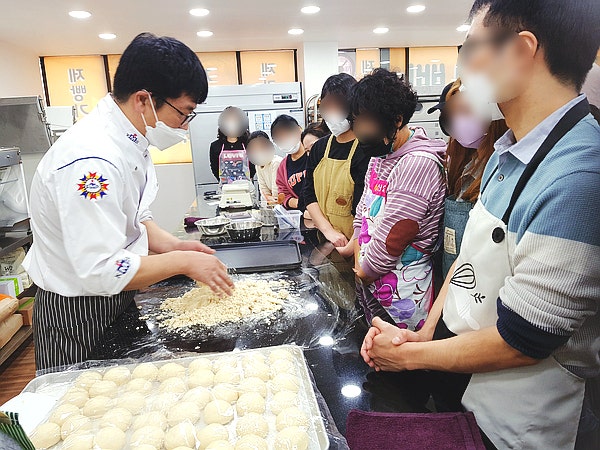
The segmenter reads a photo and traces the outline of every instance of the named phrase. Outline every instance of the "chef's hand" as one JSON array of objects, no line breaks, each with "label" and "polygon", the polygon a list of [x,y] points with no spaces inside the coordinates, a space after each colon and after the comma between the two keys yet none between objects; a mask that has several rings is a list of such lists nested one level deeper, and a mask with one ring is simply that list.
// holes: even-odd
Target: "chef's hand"
[{"label": "chef's hand", "polygon": [[214,293],[232,295],[234,285],[227,273],[227,267],[218,259],[215,256],[196,251],[189,251],[185,253],[187,260],[188,273],[184,274],[193,279],[201,282],[207,285]]},{"label": "chef's hand", "polygon": [[180,240],[177,246],[176,250],[187,251],[192,251],[204,253],[212,255],[216,251],[202,243],[198,241],[188,241]]},{"label": "chef's hand", "polygon": [[323,233],[326,239],[330,242],[337,248],[345,247],[348,243],[348,240],[344,234],[339,232],[332,228],[331,230],[328,230]]}]

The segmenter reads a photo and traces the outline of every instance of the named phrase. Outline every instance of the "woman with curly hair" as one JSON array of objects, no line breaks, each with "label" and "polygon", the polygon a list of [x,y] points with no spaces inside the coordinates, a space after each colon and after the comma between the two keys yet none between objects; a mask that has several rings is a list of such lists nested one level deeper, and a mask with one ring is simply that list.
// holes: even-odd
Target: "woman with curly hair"
[{"label": "woman with curly hair", "polygon": [[423,129],[407,127],[417,107],[417,96],[406,79],[384,69],[378,69],[358,83],[353,90],[351,101],[351,115],[354,132],[367,155],[371,157],[365,180],[365,188],[357,209],[354,223],[355,253],[355,271],[358,279],[357,288],[359,299],[369,322],[376,316],[401,328],[419,330],[425,321],[434,298],[432,256],[438,244],[446,194],[446,186],[443,162],[446,148],[445,141],[428,139]]}]

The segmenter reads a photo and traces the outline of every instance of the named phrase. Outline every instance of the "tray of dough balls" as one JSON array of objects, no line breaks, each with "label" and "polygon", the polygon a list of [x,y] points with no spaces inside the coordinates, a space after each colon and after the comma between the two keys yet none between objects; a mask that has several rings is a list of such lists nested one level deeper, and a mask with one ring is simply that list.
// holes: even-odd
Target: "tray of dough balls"
[{"label": "tray of dough balls", "polygon": [[88,450],[187,450],[191,449],[248,450],[312,450],[329,448],[329,442],[301,348],[296,346],[286,345],[257,349],[135,364],[43,375],[30,382],[23,392],[53,395],[56,401],[44,420],[29,434],[37,449]]}]

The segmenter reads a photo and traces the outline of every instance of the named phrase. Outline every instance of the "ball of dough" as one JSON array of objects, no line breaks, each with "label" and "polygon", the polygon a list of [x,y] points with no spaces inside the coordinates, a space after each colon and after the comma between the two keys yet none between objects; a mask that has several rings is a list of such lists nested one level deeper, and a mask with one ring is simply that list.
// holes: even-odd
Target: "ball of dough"
[{"label": "ball of dough", "polygon": [[61,427],[61,436],[63,440],[68,436],[76,431],[88,431],[91,427],[91,422],[89,418],[79,414],[75,414],[70,416],[66,419]]},{"label": "ball of dough", "polygon": [[148,380],[144,378],[135,378],[128,382],[125,388],[128,391],[134,391],[142,393],[147,394],[153,390],[153,383]]},{"label": "ball of dough", "polygon": [[51,422],[47,422],[40,425],[35,429],[30,438],[36,449],[45,449],[49,448],[53,446],[61,440],[61,430],[59,425],[55,423]]},{"label": "ball of dough", "polygon": [[277,349],[272,351],[269,355],[269,360],[272,365],[274,361],[281,359],[289,360],[290,361],[294,361],[295,358],[291,352],[285,349]]},{"label": "ball of dough", "polygon": [[118,388],[117,384],[113,381],[107,380],[102,380],[95,383],[90,387],[89,392],[89,397],[104,396],[113,398],[116,395]]},{"label": "ball of dough", "polygon": [[214,384],[223,383],[236,384],[240,382],[241,378],[241,374],[237,368],[224,367],[215,373],[214,378]]},{"label": "ball of dough", "polygon": [[200,449],[204,449],[211,443],[215,441],[223,440],[227,440],[229,436],[228,430],[223,424],[213,423],[200,428],[197,431],[197,438],[199,442]]},{"label": "ball of dough", "polygon": [[98,396],[92,398],[87,401],[82,410],[83,415],[92,418],[98,418],[102,416],[114,406],[114,402],[111,398],[103,396]]},{"label": "ball of dough", "polygon": [[303,430],[297,427],[289,427],[280,431],[276,436],[274,446],[274,450],[305,450],[308,448],[309,438],[308,434]]},{"label": "ball of dough", "polygon": [[84,390],[70,390],[60,400],[61,404],[67,404],[75,406],[79,408],[83,407],[89,399],[88,393]]},{"label": "ball of dough", "polygon": [[269,431],[269,427],[267,422],[263,415],[256,413],[249,413],[244,416],[237,419],[236,430],[238,436],[244,436],[250,434],[256,435],[263,438],[267,436]]},{"label": "ball of dough", "polygon": [[242,364],[244,368],[248,365],[253,364],[257,362],[261,363],[265,363],[266,361],[266,357],[262,353],[256,352],[249,352],[251,353],[246,353],[242,359]]},{"label": "ball of dough", "polygon": [[96,371],[90,371],[88,372],[84,372],[77,378],[75,382],[75,386],[83,388],[88,389],[96,382],[102,380],[102,374]]},{"label": "ball of dough", "polygon": [[67,418],[71,415],[76,414],[80,414],[80,409],[75,405],[65,403],[60,405],[56,408],[55,408],[50,417],[48,421],[55,423],[60,426],[61,426]]},{"label": "ball of dough", "polygon": [[129,381],[131,377],[131,371],[126,367],[122,366],[118,366],[110,369],[103,375],[103,380],[113,381],[119,386],[123,385]]},{"label": "ball of dough", "polygon": [[239,416],[243,416],[250,412],[264,414],[266,408],[266,404],[265,400],[259,393],[255,392],[249,392],[241,395],[240,396],[236,404],[236,409]]},{"label": "ball of dough", "polygon": [[165,446],[167,450],[172,450],[179,446],[195,447],[196,443],[195,428],[190,422],[184,422],[176,425],[168,430],[165,436]]},{"label": "ball of dough", "polygon": [[166,393],[160,393],[155,396],[149,398],[149,409],[157,411],[166,411],[171,407],[179,400],[180,396],[179,394],[164,392]]},{"label": "ball of dough", "polygon": [[285,409],[277,415],[276,422],[276,427],[279,432],[285,428],[294,426],[299,427],[308,427],[309,421],[307,415],[296,406],[285,408]]},{"label": "ball of dough", "polygon": [[168,424],[172,427],[182,422],[187,421],[191,423],[196,423],[200,419],[201,413],[201,409],[195,403],[189,402],[179,402],[172,407],[169,411],[167,417]]},{"label": "ball of dough", "polygon": [[267,393],[267,386],[265,382],[260,378],[256,377],[247,378],[242,380],[239,385],[238,389],[240,393],[255,392],[259,393],[261,396],[266,397]]},{"label": "ball of dough", "polygon": [[269,408],[273,414],[277,415],[285,409],[296,405],[298,400],[297,394],[291,391],[280,391],[273,396],[269,403]]},{"label": "ball of dough", "polygon": [[188,384],[190,388],[201,386],[204,387],[212,387],[214,382],[214,376],[213,372],[209,369],[203,368],[205,369],[199,369],[191,373],[188,378]]},{"label": "ball of dough", "polygon": [[63,450],[91,450],[94,445],[94,434],[82,434],[76,433],[68,436],[63,442],[61,448]]},{"label": "ball of dough", "polygon": [[215,441],[208,446],[206,450],[235,450],[234,446],[226,440],[218,440],[220,441]]},{"label": "ball of dough", "polygon": [[141,378],[145,379],[149,381],[153,381],[157,379],[159,371],[158,367],[151,363],[144,363],[135,367],[132,373],[132,378],[135,379]]},{"label": "ball of dough", "polygon": [[121,407],[117,407],[105,413],[101,420],[102,426],[110,426],[118,428],[123,431],[127,431],[131,425],[132,419],[132,413],[128,410]]},{"label": "ball of dough", "polygon": [[239,397],[239,393],[237,389],[233,385],[229,384],[217,384],[211,391],[212,395],[215,400],[223,400],[232,403],[236,401]]},{"label": "ball of dough", "polygon": [[186,369],[182,365],[175,363],[171,362],[165,364],[159,368],[158,376],[158,380],[162,382],[170,378],[178,377],[181,378],[185,377]]},{"label": "ball of dough", "polygon": [[134,420],[132,426],[132,430],[137,430],[147,426],[158,428],[164,431],[167,429],[167,420],[163,413],[157,411],[153,411],[137,416]]},{"label": "ball of dough", "polygon": [[204,387],[195,387],[184,394],[182,400],[192,402],[199,406],[202,410],[210,402],[211,398],[209,390]]},{"label": "ball of dough", "polygon": [[125,408],[129,411],[134,415],[138,414],[143,410],[146,405],[146,398],[143,393],[137,392],[126,392],[117,398],[116,405],[119,407]]},{"label": "ball of dough", "polygon": [[164,392],[178,394],[184,394],[187,390],[187,386],[185,382],[182,378],[173,377],[165,380],[160,384],[159,388],[159,392]]},{"label": "ball of dough", "polygon": [[268,445],[265,439],[253,434],[249,434],[244,436],[243,436],[237,441],[235,446],[235,450],[268,450]]},{"label": "ball of dough", "polygon": [[96,434],[94,440],[95,448],[98,448],[98,450],[120,450],[124,448],[125,442],[125,433],[118,428],[114,427],[106,427],[99,430]]},{"label": "ball of dough", "polygon": [[215,400],[209,403],[208,403],[204,410],[204,421],[208,424],[214,423],[227,424],[232,421],[234,414],[233,408],[230,403],[223,400]]},{"label": "ball of dough", "polygon": [[282,373],[277,375],[272,379],[271,384],[271,388],[274,393],[282,391],[286,391],[298,392],[300,388],[300,379],[293,375],[286,373]]},{"label": "ball of dough", "polygon": [[270,372],[273,377],[281,373],[292,373],[296,372],[296,367],[294,362],[289,360],[283,359],[279,359],[274,361],[271,365]]},{"label": "ball of dough", "polygon": [[144,444],[153,446],[158,449],[162,449],[165,436],[164,432],[161,428],[149,425],[140,428],[133,433],[130,440],[130,445],[134,447]]},{"label": "ball of dough", "polygon": [[270,378],[270,371],[269,367],[265,363],[259,362],[255,362],[255,363],[244,366],[244,373],[246,377],[256,377],[266,381]]},{"label": "ball of dough", "polygon": [[222,357],[217,359],[213,361],[213,369],[216,373],[217,372],[222,369],[228,367],[226,368],[236,369],[238,366],[238,360],[236,357],[226,356],[227,357]]},{"label": "ball of dough", "polygon": [[146,444],[142,444],[133,448],[132,450],[158,450],[157,448],[151,445]]},{"label": "ball of dough", "polygon": [[189,447],[183,446],[179,446],[172,450],[196,450]]},{"label": "ball of dough", "polygon": [[202,358],[193,359],[195,360],[191,361],[188,367],[189,372],[193,372],[202,369],[207,369],[212,371],[212,362],[211,360],[207,358],[201,357]]}]

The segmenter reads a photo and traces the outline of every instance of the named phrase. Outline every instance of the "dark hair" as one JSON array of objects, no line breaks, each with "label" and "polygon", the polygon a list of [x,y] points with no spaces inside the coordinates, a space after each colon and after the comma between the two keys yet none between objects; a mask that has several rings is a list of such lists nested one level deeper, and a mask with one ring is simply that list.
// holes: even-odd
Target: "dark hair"
[{"label": "dark hair", "polygon": [[280,115],[272,122],[270,132],[272,137],[276,129],[280,128],[288,130],[292,130],[298,128],[300,125],[294,117],[284,114]]},{"label": "dark hair", "polygon": [[357,84],[357,79],[346,73],[340,73],[329,77],[325,82],[322,88],[321,95],[321,99],[322,99],[329,95],[337,96],[346,103],[346,107],[349,108],[348,101],[353,87]]},{"label": "dark hair", "polygon": [[484,22],[485,27],[490,26],[514,32],[529,31],[535,35],[544,53],[546,62],[551,73],[565,84],[573,85],[579,92],[597,55],[600,43],[600,2],[596,0],[579,0],[575,1],[555,0],[475,0],[470,13],[471,18],[482,10],[487,10]]},{"label": "dark hair", "polygon": [[374,70],[371,74],[366,76],[354,86],[350,102],[351,110],[351,120],[362,114],[370,115],[382,125],[388,139],[393,139],[398,128],[397,123],[401,122],[401,128],[408,124],[412,118],[417,106],[417,94],[403,76],[399,76],[394,72],[379,68]]},{"label": "dark hair", "polygon": [[270,139],[268,135],[264,131],[260,130],[256,131],[255,131],[250,134],[247,140],[247,144],[250,144],[251,141],[258,138],[262,138],[266,139],[270,141]]},{"label": "dark hair", "polygon": [[150,92],[155,100],[158,107],[162,106],[164,99],[174,99],[186,94],[199,104],[204,102],[208,93],[208,82],[206,73],[196,54],[188,47],[178,40],[170,37],[158,37],[150,33],[142,33],[135,37],[122,54],[114,79],[113,96],[120,102],[126,102],[133,93],[144,89]]},{"label": "dark hair", "polygon": [[301,141],[302,143],[307,135],[312,135],[320,139],[321,138],[331,134],[324,121],[320,122],[314,122],[309,124],[303,131],[301,135]]}]

